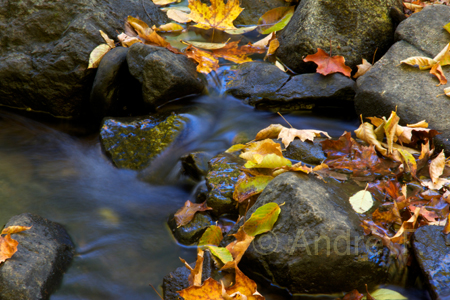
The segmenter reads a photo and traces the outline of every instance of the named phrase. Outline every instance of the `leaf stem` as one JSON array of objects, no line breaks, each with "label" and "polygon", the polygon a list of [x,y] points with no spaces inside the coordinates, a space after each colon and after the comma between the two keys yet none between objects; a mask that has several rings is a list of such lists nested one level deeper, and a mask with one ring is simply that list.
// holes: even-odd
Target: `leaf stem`
[{"label": "leaf stem", "polygon": [[292,128],[294,128],[283,116],[280,112],[277,112],[277,114],[281,116],[286,123]]}]

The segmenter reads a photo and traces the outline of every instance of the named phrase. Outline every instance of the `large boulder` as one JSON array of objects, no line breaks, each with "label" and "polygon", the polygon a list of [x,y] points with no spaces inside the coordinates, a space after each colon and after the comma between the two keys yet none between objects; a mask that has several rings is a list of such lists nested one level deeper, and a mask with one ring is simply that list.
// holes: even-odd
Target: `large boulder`
[{"label": "large boulder", "polygon": [[314,71],[315,63],[304,63],[303,58],[307,55],[316,53],[318,48],[328,51],[331,43],[333,55],[341,55],[345,57],[346,64],[353,68],[364,58],[370,61],[376,50],[379,57],[386,52],[393,42],[394,26],[389,16],[390,6],[397,6],[402,9],[401,1],[393,0],[384,1],[372,0],[356,0],[352,1],[340,0],[302,0],[296,10],[292,19],[279,36],[280,46],[277,51],[277,56],[290,68],[297,72],[303,73]]},{"label": "large boulder", "polygon": [[0,105],[32,111],[45,112],[58,117],[78,117],[87,107],[89,93],[95,71],[87,69],[90,52],[98,45],[104,42],[98,30],[103,30],[111,37],[115,37],[118,31],[123,31],[124,20],[129,15],[139,15],[146,23],[159,25],[166,23],[169,19],[150,1],[145,1],[145,6],[151,20],[147,16],[143,9],[141,0],[120,1],[92,0],[50,0],[43,2],[39,0],[25,0],[23,1],[4,1],[0,2],[0,59]]},{"label": "large boulder", "polygon": [[444,235],[442,226],[425,226],[417,229],[413,236],[412,243],[415,256],[419,264],[425,279],[425,281],[433,299],[450,299],[450,279],[449,275],[450,271],[450,236]]},{"label": "large boulder", "polygon": [[323,76],[319,74],[304,74],[290,77],[275,66],[275,65],[259,62],[251,62],[237,66],[233,73],[229,75],[230,80],[226,86],[226,93],[243,100],[246,103],[258,108],[273,109],[281,110],[286,109],[296,110],[327,106],[348,107],[353,106],[353,100],[355,93],[355,84],[353,80],[337,73],[327,76]]},{"label": "large boulder", "polygon": [[[275,202],[281,205],[281,212],[271,232],[257,236],[245,254],[240,266],[251,272],[252,276],[262,276],[279,286],[285,287],[292,293],[332,293],[356,289],[364,291],[364,283],[371,287],[389,280],[389,251],[373,238],[367,239],[360,224],[360,220],[349,204],[348,198],[362,188],[351,184],[342,184],[330,179],[326,183],[312,176],[289,172],[277,176],[264,190],[253,207],[248,210],[246,217],[247,221],[256,209],[269,202]],[[243,222],[241,219],[228,234],[236,232]]]},{"label": "large boulder", "polygon": [[[425,119],[429,123],[429,127],[437,130],[442,133],[435,138],[437,146],[441,148],[446,148],[447,154],[450,148],[450,121],[447,113],[450,109],[450,102],[446,96],[435,97],[443,92],[443,88],[435,85],[439,83],[435,76],[430,75],[428,70],[424,70],[403,64],[399,65],[401,61],[413,56],[434,57],[449,43],[450,34],[442,28],[450,18],[450,7],[442,5],[427,7],[420,12],[414,14],[398,26],[396,36],[400,41],[393,45],[385,55],[364,75],[357,80],[357,92],[355,98],[355,105],[357,112],[365,117],[378,116],[389,116],[392,111],[396,110],[400,118],[400,124],[412,124]],[[443,71],[446,77],[449,78],[450,72],[448,68],[444,66]],[[428,21],[433,18],[433,22]]]},{"label": "large boulder", "polygon": [[127,56],[127,60],[130,72],[142,85],[142,92],[145,103],[150,107],[154,108],[171,100],[195,94],[199,94],[205,89],[205,82],[196,70],[195,63],[183,55],[174,53],[164,48],[136,43],[131,46]]},{"label": "large boulder", "polygon": [[36,215],[25,213],[11,218],[5,226],[32,226],[32,228],[26,231],[16,234],[11,237],[19,242],[17,252],[9,259],[0,266],[0,299],[17,300],[25,299],[36,300],[48,299],[51,293],[58,287],[62,280],[62,276],[69,266],[72,260],[74,252],[74,246],[69,236],[66,231],[61,225],[48,220]]}]

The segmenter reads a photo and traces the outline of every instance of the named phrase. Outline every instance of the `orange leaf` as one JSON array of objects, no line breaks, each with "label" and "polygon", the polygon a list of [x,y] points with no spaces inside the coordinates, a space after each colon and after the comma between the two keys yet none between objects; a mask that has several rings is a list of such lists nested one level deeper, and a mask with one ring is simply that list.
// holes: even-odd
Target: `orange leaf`
[{"label": "orange leaf", "polygon": [[192,272],[191,273],[188,277],[189,285],[192,286],[201,286],[202,271],[203,269],[204,252],[202,249],[198,248],[197,258],[195,268],[192,268],[185,260],[180,258],[181,261],[185,264],[186,268],[190,270]]},{"label": "orange leaf", "polygon": [[233,294],[239,292],[247,297],[248,300],[264,300],[264,297],[257,292],[257,286],[255,282],[249,278],[239,270],[239,269],[236,265],[235,270],[235,284],[232,286],[226,289],[227,293],[229,294]]},{"label": "orange leaf", "polygon": [[239,64],[252,61],[253,60],[247,56],[254,53],[264,53],[266,49],[257,48],[259,47],[254,47],[250,44],[239,47],[238,46],[239,41],[229,42],[224,48],[213,50],[212,53],[215,57],[221,57],[225,59]]},{"label": "orange leaf", "polygon": [[184,226],[185,225],[189,223],[194,217],[195,213],[201,211],[212,210],[212,208],[206,206],[206,201],[202,203],[199,204],[193,203],[188,200],[185,203],[184,207],[180,209],[176,212],[174,216],[178,227]]},{"label": "orange leaf", "polygon": [[2,235],[5,234],[11,234],[18,233],[23,231],[28,230],[32,228],[32,226],[26,227],[28,226],[10,226],[8,227],[3,229],[1,233]]},{"label": "orange leaf", "polygon": [[239,264],[240,261],[242,257],[248,248],[255,237],[246,234],[242,227],[241,227],[236,234],[232,235],[237,239],[226,246],[226,250],[227,248],[231,254],[233,258],[233,261],[229,262],[228,262],[223,266],[221,270],[223,270],[235,267],[235,265]]},{"label": "orange leaf", "polygon": [[191,45],[189,45],[185,50],[185,52],[186,56],[194,60],[198,63],[197,70],[197,72],[207,74],[218,69],[219,65],[218,60],[211,54],[212,53],[207,51],[201,50]]},{"label": "orange leaf", "polygon": [[18,241],[12,239],[10,234],[8,234],[4,237],[0,236],[0,263],[1,263],[12,257],[16,252],[17,251]]},{"label": "orange leaf", "polygon": [[202,286],[191,286],[177,293],[186,300],[223,300],[221,287],[220,283],[215,280],[209,277],[203,284]]},{"label": "orange leaf", "polygon": [[316,72],[321,74],[325,76],[334,73],[339,72],[350,78],[351,73],[351,68],[345,65],[345,58],[341,56],[335,56],[331,57],[322,49],[318,48],[316,54],[307,56],[302,60],[305,62],[312,62],[317,63],[318,67]]},{"label": "orange leaf", "polygon": [[195,27],[201,28],[207,30],[212,28],[220,30],[233,29],[237,29],[233,24],[233,22],[239,15],[242,12],[243,8],[239,7],[239,0],[228,0],[226,4],[221,0],[211,0],[211,7],[199,0],[189,0],[189,7],[191,11],[189,18],[196,23]]},{"label": "orange leaf", "polygon": [[440,83],[437,86],[446,84],[447,82],[447,80],[444,74],[440,64],[436,64],[431,68],[430,73],[431,74],[435,75],[438,79]]},{"label": "orange leaf", "polygon": [[270,126],[263,129],[258,132],[255,138],[255,141],[257,141],[269,138],[270,139],[274,139],[278,138],[278,136],[282,129],[286,128],[280,124],[271,124]]}]

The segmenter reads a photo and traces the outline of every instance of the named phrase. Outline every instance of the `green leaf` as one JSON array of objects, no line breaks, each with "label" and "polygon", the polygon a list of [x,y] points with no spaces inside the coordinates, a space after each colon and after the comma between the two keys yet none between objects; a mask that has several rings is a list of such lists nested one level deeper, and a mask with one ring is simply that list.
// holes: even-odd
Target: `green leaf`
[{"label": "green leaf", "polygon": [[261,175],[263,176],[250,177],[246,177],[236,183],[235,188],[233,195],[233,199],[239,202],[239,203],[249,198],[254,195],[261,193],[268,184],[273,178],[272,176],[267,176]]},{"label": "green leaf", "polygon": [[263,157],[261,162],[259,163],[255,163],[251,161],[247,161],[247,162],[244,166],[247,168],[276,168],[285,166],[289,166],[289,168],[292,164],[291,161],[283,157],[276,154],[270,153],[272,154],[268,154]]},{"label": "green leaf", "polygon": [[219,226],[213,225],[206,229],[199,241],[198,244],[199,247],[209,245],[213,245],[218,246],[220,242],[221,242],[223,238],[222,231]]},{"label": "green leaf", "polygon": [[257,25],[260,25],[259,30],[262,34],[268,34],[273,32],[282,30],[289,22],[293,15],[295,10],[295,6],[291,6],[287,7],[280,7],[270,10],[260,17],[258,21]]},{"label": "green leaf", "polygon": [[264,205],[258,208],[244,224],[242,227],[246,234],[251,236],[255,236],[272,230],[274,224],[277,220],[281,210],[277,203],[272,202]]},{"label": "green leaf", "polygon": [[222,247],[212,246],[206,246],[214,256],[221,260],[224,264],[233,260],[232,256],[228,249]]},{"label": "green leaf", "polygon": [[[399,293],[395,291],[387,289],[379,289],[372,293],[371,292],[371,296],[377,300],[401,300],[408,299]],[[364,300],[368,299],[365,297],[361,299]]]}]

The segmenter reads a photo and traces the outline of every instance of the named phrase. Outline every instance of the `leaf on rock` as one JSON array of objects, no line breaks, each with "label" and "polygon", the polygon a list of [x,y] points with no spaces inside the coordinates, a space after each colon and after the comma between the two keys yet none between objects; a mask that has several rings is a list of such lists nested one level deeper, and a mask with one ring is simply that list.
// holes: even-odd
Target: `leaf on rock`
[{"label": "leaf on rock", "polygon": [[249,144],[244,153],[240,154],[239,158],[240,157],[248,161],[251,161],[255,163],[259,163],[262,162],[264,156],[270,154],[274,154],[278,156],[282,156],[282,152],[280,144],[277,143],[270,139],[267,139]]},{"label": "leaf on rock", "polygon": [[186,56],[194,60],[198,63],[196,71],[202,73],[207,74],[218,69],[219,67],[219,63],[218,61],[210,52],[206,51],[196,48],[193,46],[189,45],[185,50],[185,52]]},{"label": "leaf on rock", "polygon": [[212,225],[206,229],[202,236],[199,240],[198,245],[198,247],[209,245],[211,245],[218,246],[222,240],[223,236],[221,228],[215,225]]},{"label": "leaf on rock", "polygon": [[225,264],[233,260],[233,258],[230,252],[227,248],[220,247],[208,245],[208,246],[205,247],[210,250],[211,254],[212,254]]},{"label": "leaf on rock", "polygon": [[137,18],[131,17],[133,16],[127,16],[127,21],[137,33],[139,36],[141,38],[148,41],[150,40],[150,35],[153,31],[148,25],[148,24],[141,20]]},{"label": "leaf on rock", "polygon": [[444,74],[442,69],[441,64],[436,64],[431,68],[430,73],[431,74],[435,75],[438,79],[439,80],[439,84],[436,86],[447,84],[447,80]]},{"label": "leaf on rock", "polygon": [[187,23],[191,21],[192,21],[189,15],[183,11],[175,8],[174,8],[167,10],[167,17],[179,23]]},{"label": "leaf on rock", "polygon": [[130,36],[124,33],[121,34],[117,36],[118,39],[121,43],[123,47],[130,47],[135,43],[144,43],[139,38]]},{"label": "leaf on rock", "polygon": [[263,129],[258,132],[255,138],[255,142],[256,141],[267,139],[274,139],[278,138],[279,134],[280,133],[282,129],[287,128],[279,124],[271,124],[270,126]]},{"label": "leaf on rock", "polygon": [[318,48],[316,54],[306,56],[303,60],[305,62],[312,62],[316,63],[318,67],[316,72],[326,76],[326,75],[338,72],[350,78],[352,69],[345,65],[345,58],[339,55],[331,57],[322,49]]},{"label": "leaf on rock", "polygon": [[384,289],[379,289],[371,293],[371,295],[374,299],[379,300],[406,300],[409,299],[405,297],[399,293],[395,291],[388,289],[386,289],[382,288]]},{"label": "leaf on rock", "polygon": [[233,195],[234,200],[240,203],[255,195],[260,194],[270,182],[274,178],[271,176],[262,176],[250,177],[246,176],[240,179],[239,179],[235,186],[235,189]]},{"label": "leaf on rock", "polygon": [[437,183],[439,178],[443,173],[445,165],[445,155],[443,150],[438,156],[431,161],[429,168],[430,177],[434,185]]},{"label": "leaf on rock", "polygon": [[236,234],[232,235],[237,239],[226,246],[233,258],[233,261],[231,262],[226,263],[221,269],[222,270],[233,268],[238,265],[242,257],[248,248],[255,237],[250,235],[246,234],[242,227],[241,227]]},{"label": "leaf on rock", "polygon": [[0,263],[2,263],[13,256],[17,251],[18,241],[12,239],[10,234],[8,234],[4,237],[0,235]]},{"label": "leaf on rock", "polygon": [[222,30],[233,29],[231,30],[238,29],[233,25],[233,21],[239,16],[243,9],[239,5],[239,0],[228,0],[226,4],[221,0],[211,0],[211,7],[199,0],[189,0],[189,8],[191,9],[191,13],[189,14],[189,18],[196,23],[195,27],[201,28],[207,30],[212,28],[215,29]]},{"label": "leaf on rock", "polygon": [[444,47],[444,49],[433,59],[439,63],[439,65],[444,66],[450,64],[450,43]]},{"label": "leaf on rock", "polygon": [[209,279],[205,280],[202,286],[191,286],[187,288],[177,292],[185,300],[223,300],[221,287],[220,283],[215,280],[211,278],[207,278]]},{"label": "leaf on rock", "polygon": [[181,32],[184,28],[180,25],[176,23],[171,22],[160,26],[160,27],[153,26],[152,28],[154,31],[163,32],[172,32],[170,33],[177,32]]},{"label": "leaf on rock", "polygon": [[299,162],[295,164],[290,167],[289,171],[300,171],[305,173],[308,174],[314,170],[312,168],[302,164],[302,162]]},{"label": "leaf on rock", "polygon": [[438,63],[438,62],[433,59],[425,57],[420,57],[414,56],[416,57],[411,57],[404,60],[400,61],[400,65],[402,63],[410,65],[410,66],[419,67],[420,70],[424,70],[432,68],[432,66]]},{"label": "leaf on rock", "polygon": [[32,226],[26,227],[28,226],[10,226],[5,228],[4,228],[1,233],[1,235],[6,234],[11,234],[18,233],[23,231],[28,230],[32,228]]},{"label": "leaf on rock", "polygon": [[416,123],[412,124],[407,124],[407,127],[412,128],[426,128],[430,125],[424,120],[420,121]]},{"label": "leaf on rock", "polygon": [[[226,289],[228,294],[240,293],[241,295],[245,296],[247,300],[264,300],[263,296],[257,292],[257,286],[255,282],[249,278],[236,266],[235,269],[235,284],[232,286]],[[241,299],[246,299],[242,297]]]},{"label": "leaf on rock", "polygon": [[279,132],[278,139],[282,138],[281,139],[286,149],[292,141],[297,137],[303,142],[307,140],[309,140],[313,142],[315,137],[320,137],[320,133],[331,139],[327,132],[316,130],[310,130],[312,129],[304,130],[298,130],[294,128],[283,128],[280,133]]},{"label": "leaf on rock", "polygon": [[252,161],[247,161],[247,162],[244,166],[249,169],[254,168],[270,168],[270,169],[283,167],[286,166],[290,167],[292,164],[290,160],[276,154],[272,153],[263,156],[256,154],[253,156],[255,160],[260,161],[259,163],[256,163]]},{"label": "leaf on rock", "polygon": [[260,17],[257,24],[259,27],[259,31],[263,34],[267,34],[281,30],[288,24],[291,19],[293,15],[295,10],[295,6],[290,6],[286,7],[280,7],[272,9],[268,11]]},{"label": "leaf on rock", "polygon": [[363,59],[362,60],[362,64],[358,65],[357,66],[358,70],[356,74],[352,77],[355,78],[355,79],[363,75],[368,71],[371,69],[372,65],[367,60]]},{"label": "leaf on rock", "polygon": [[184,206],[176,212],[174,216],[178,227],[179,227],[183,226],[187,224],[193,219],[196,212],[204,211],[208,210],[212,210],[212,208],[208,207],[207,208],[206,201],[202,203],[199,204],[190,202],[191,201],[187,200]]},{"label": "leaf on rock", "polygon": [[202,282],[202,272],[203,268],[204,252],[202,249],[198,248],[197,254],[197,258],[195,268],[192,268],[185,260],[180,258],[180,259],[185,265],[187,269],[191,271],[190,275],[188,277],[189,285],[192,286],[201,286]]},{"label": "leaf on rock", "polygon": [[90,54],[88,69],[93,68],[97,68],[99,65],[103,57],[107,52],[111,50],[111,48],[109,45],[105,44],[100,44],[102,45],[98,45]]},{"label": "leaf on rock", "polygon": [[247,234],[251,236],[255,236],[272,230],[273,226],[277,220],[281,210],[278,204],[273,202],[270,202],[258,208],[251,216],[242,226],[242,228],[245,232]]},{"label": "leaf on rock", "polygon": [[225,151],[227,153],[231,153],[242,150],[243,149],[247,147],[246,145],[242,144],[236,144],[232,146]]},{"label": "leaf on rock", "polygon": [[103,38],[110,48],[115,48],[115,44],[113,40],[108,37],[108,35],[101,30],[99,30],[100,33]]},{"label": "leaf on rock", "polygon": [[370,192],[366,190],[363,190],[356,193],[356,194],[349,198],[350,203],[352,207],[355,211],[356,212],[360,214],[364,213],[370,209],[373,205],[373,200],[372,196]]},{"label": "leaf on rock", "polygon": [[387,150],[382,146],[376,135],[372,124],[365,122],[358,127],[358,129],[354,131],[357,137],[371,145],[374,145],[377,150],[382,154],[385,155],[387,154]]},{"label": "leaf on rock", "polygon": [[162,6],[178,2],[182,1],[180,0],[152,0],[152,2],[156,5]]}]

